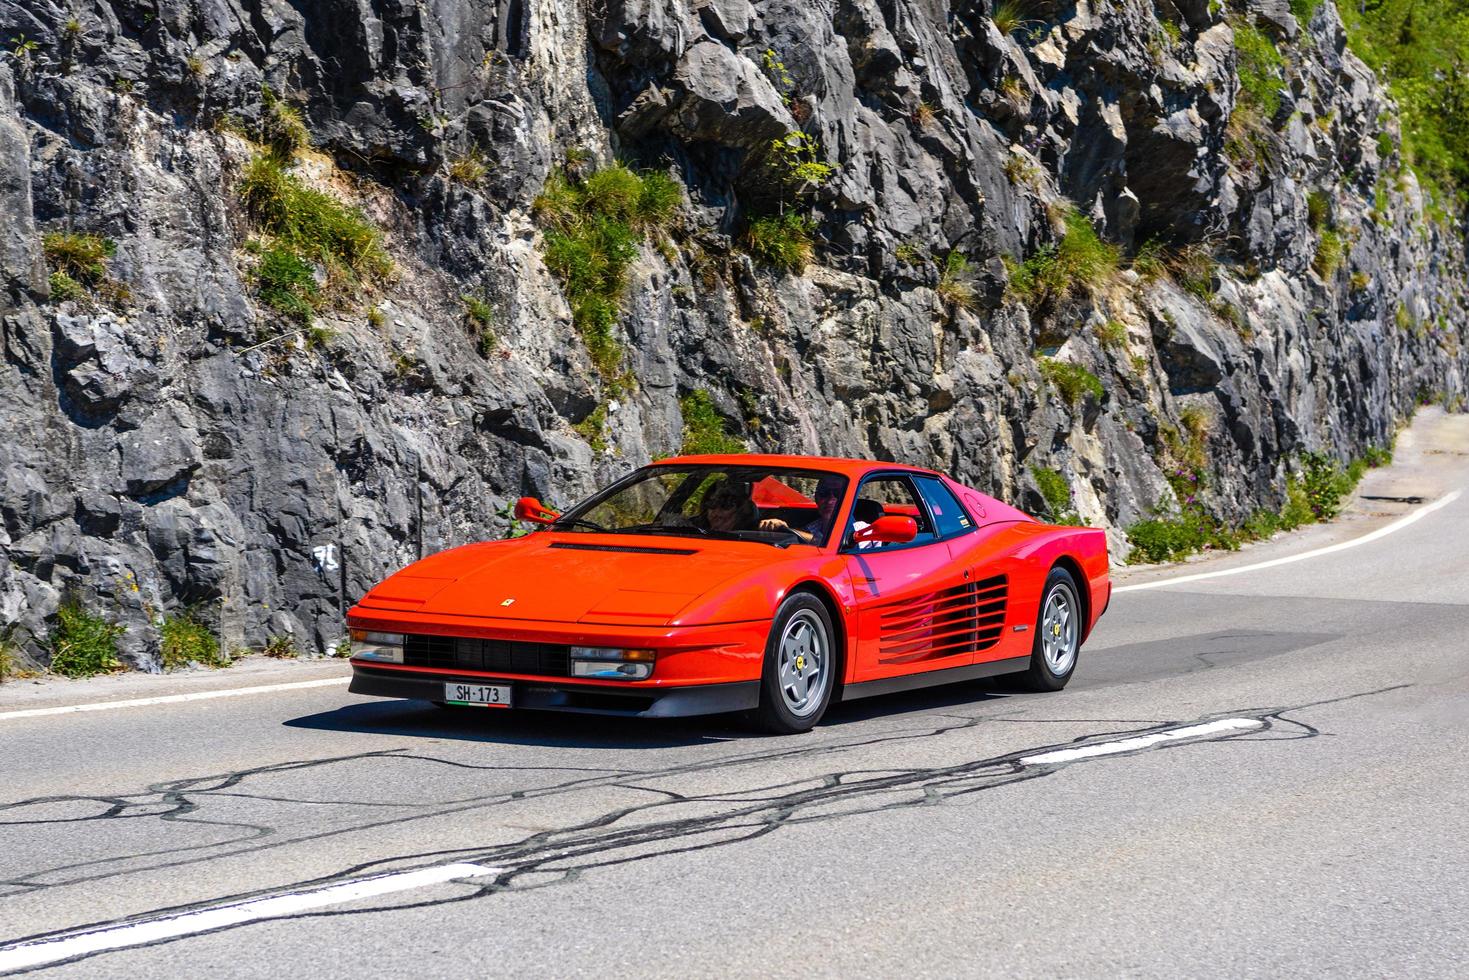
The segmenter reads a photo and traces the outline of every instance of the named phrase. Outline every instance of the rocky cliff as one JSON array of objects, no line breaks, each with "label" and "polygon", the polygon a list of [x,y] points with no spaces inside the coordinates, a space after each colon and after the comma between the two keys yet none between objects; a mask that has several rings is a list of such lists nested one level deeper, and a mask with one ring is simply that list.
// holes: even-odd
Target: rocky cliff
[{"label": "rocky cliff", "polygon": [[[867,455],[933,466],[1032,510],[1045,509],[1037,474],[1059,473],[1082,520],[1110,527],[1117,557],[1127,554],[1125,528],[1160,508],[1201,507],[1225,524],[1281,503],[1287,471],[1305,449],[1347,458],[1384,443],[1420,397],[1462,398],[1468,366],[1463,225],[1427,201],[1400,156],[1394,104],[1350,51],[1331,2],[1299,21],[1284,0],[992,4],[985,0],[0,0],[0,385],[0,621],[42,662],[49,628],[67,591],[126,627],[121,649],[136,666],[156,667],[159,616],[193,607],[232,648],[292,635],[303,649],[328,649],[341,638],[341,610],[380,576],[423,552],[506,532],[505,502],[525,492],[564,504],[639,463],[720,430],[753,449]],[[619,162],[678,193],[640,227],[588,185]],[[575,252],[574,224],[618,255]],[[299,227],[297,205],[337,223],[327,233]],[[1177,500],[1184,471],[1201,486],[1193,502]]]}]

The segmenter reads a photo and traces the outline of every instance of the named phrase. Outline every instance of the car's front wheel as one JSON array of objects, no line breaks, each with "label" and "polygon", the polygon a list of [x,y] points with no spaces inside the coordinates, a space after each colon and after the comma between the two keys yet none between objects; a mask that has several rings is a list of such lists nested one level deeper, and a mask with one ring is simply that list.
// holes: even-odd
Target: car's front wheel
[{"label": "car's front wheel", "polygon": [[1075,669],[1079,653],[1082,624],[1082,610],[1076,585],[1070,573],[1059,567],[1051,570],[1045,582],[1037,621],[1030,666],[1023,674],[1016,675],[1023,687],[1028,690],[1045,692],[1058,691],[1065,687]]},{"label": "car's front wheel", "polygon": [[767,642],[762,673],[760,704],[753,719],[760,728],[776,734],[791,734],[809,731],[822,717],[832,697],[838,660],[833,640],[834,632],[828,611],[821,601],[809,593],[800,592],[789,596],[777,610]]}]

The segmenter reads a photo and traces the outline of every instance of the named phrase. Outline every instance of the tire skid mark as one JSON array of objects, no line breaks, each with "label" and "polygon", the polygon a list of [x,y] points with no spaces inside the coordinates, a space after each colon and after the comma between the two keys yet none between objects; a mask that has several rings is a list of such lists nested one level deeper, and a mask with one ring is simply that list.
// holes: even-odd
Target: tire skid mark
[{"label": "tire skid mark", "polygon": [[[542,786],[418,804],[418,812],[346,827],[294,836],[279,836],[275,828],[263,825],[223,823],[246,831],[235,839],[54,866],[0,880],[0,897],[16,893],[3,888],[31,891],[89,883],[138,872],[166,869],[353,833],[373,830],[485,807],[596,788],[616,786],[624,779],[643,780],[711,772],[936,736],[976,726],[981,719],[967,716],[953,724],[798,747],[772,752],[749,752],[714,760],[679,764],[654,770],[592,769],[582,767],[477,765],[423,755],[417,746],[271,764],[227,773],[154,783],[138,794],[95,796],[53,796],[0,804],[0,827],[22,825],[39,826],[79,822],[77,818],[4,821],[5,811],[50,802],[109,803],[116,815],[92,814],[87,820],[137,818],[151,814],[131,811],[167,803],[168,809],[159,819],[179,823],[211,823],[201,819],[188,819],[208,798],[223,797],[269,800],[268,796],[242,792],[225,794],[253,777],[372,760],[404,760],[489,772],[594,773]],[[215,850],[219,852],[85,875],[56,882],[35,881],[46,876],[152,857],[175,855],[181,852]],[[279,839],[251,847],[221,850],[267,837]],[[355,806],[354,801],[313,801],[319,805]]]},{"label": "tire skid mark", "polygon": [[[753,841],[783,828],[934,805],[1031,780],[1047,778],[1090,759],[1027,766],[1021,759],[1077,746],[1075,739],[949,765],[906,769],[838,771],[731,794],[686,795],[667,793],[665,798],[615,808],[567,827],[535,832],[518,841],[487,847],[467,847],[400,855],[359,863],[336,873],[296,883],[292,890],[318,888],[365,874],[378,874],[446,859],[504,869],[488,879],[456,881],[454,893],[410,903],[378,903],[347,909],[323,909],[262,921],[285,921],[437,906],[577,881],[587,872],[657,858],[665,858]],[[1317,727],[1290,715],[1310,708],[1392,692],[1410,686],[1405,684],[1286,707],[1225,712],[1190,720],[1156,723],[1123,732],[1093,733],[1088,744],[1103,744],[1121,734],[1128,737],[1162,733],[1227,718],[1259,720],[1260,726],[1197,739],[1182,739],[1103,757],[1112,764],[1136,755],[1225,742],[1297,741],[1325,734]],[[121,919],[33,935],[12,941],[0,949],[249,900],[282,891],[277,888],[233,895]],[[621,781],[606,779],[601,785],[644,791],[650,788],[637,784],[652,777],[716,769],[733,764],[730,759],[678,766]],[[671,808],[725,803],[713,813],[679,817]],[[778,758],[851,747],[824,745],[774,755]],[[101,955],[88,953],[65,962]],[[149,945],[178,941],[171,937]],[[937,731],[962,730],[966,725]]]}]

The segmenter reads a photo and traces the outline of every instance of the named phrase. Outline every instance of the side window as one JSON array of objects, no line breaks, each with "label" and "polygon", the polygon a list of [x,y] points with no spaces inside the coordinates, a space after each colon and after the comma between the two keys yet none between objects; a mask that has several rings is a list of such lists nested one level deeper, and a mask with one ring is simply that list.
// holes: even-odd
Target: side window
[{"label": "side window", "polygon": [[949,489],[938,479],[927,477],[919,477],[916,481],[921,492],[928,505],[938,532],[939,537],[944,538],[967,532],[973,528],[973,523]]},{"label": "side window", "polygon": [[[919,498],[910,479],[905,476],[887,476],[870,479],[861,485],[852,513],[852,529],[864,526],[882,516],[911,516],[917,523],[918,532],[914,544],[931,542],[937,539],[925,508]],[[864,550],[893,546],[864,542]]]}]

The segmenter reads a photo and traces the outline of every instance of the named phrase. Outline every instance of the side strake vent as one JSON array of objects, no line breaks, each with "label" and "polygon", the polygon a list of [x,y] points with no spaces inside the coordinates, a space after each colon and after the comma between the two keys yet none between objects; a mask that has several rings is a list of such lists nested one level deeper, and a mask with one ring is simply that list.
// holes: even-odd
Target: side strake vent
[{"label": "side strake vent", "polygon": [[697,553],[696,549],[650,547],[627,545],[615,545],[585,544],[570,542],[556,542],[549,545],[549,549],[557,549],[604,552],[646,554],[681,555],[691,555]]},{"label": "side strake vent", "polygon": [[1002,575],[953,587],[888,605],[881,610],[880,663],[901,664],[986,650],[998,643],[1003,631],[1008,594],[1008,578]]}]

